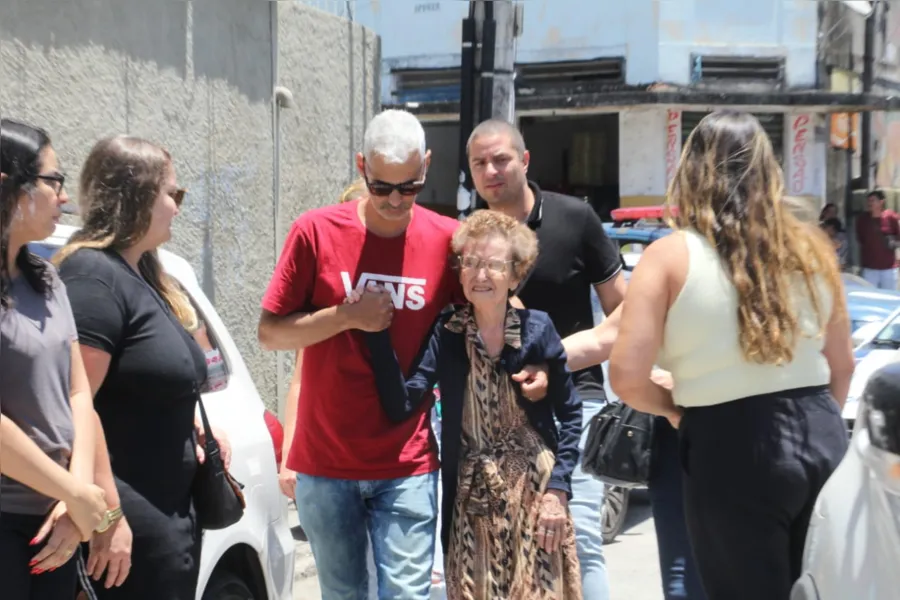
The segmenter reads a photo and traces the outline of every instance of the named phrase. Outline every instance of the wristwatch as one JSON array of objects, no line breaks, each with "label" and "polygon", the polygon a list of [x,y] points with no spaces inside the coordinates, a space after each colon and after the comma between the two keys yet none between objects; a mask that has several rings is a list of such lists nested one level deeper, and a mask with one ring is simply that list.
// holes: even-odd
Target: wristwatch
[{"label": "wristwatch", "polygon": [[100,533],[104,533],[119,519],[123,516],[123,512],[121,506],[106,511],[99,525],[95,528],[95,532]]}]

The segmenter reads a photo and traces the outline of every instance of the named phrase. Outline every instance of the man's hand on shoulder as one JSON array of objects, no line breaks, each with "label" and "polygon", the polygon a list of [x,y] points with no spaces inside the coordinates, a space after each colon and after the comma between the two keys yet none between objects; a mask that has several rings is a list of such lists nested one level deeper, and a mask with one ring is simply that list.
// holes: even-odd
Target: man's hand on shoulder
[{"label": "man's hand on shoulder", "polygon": [[546,397],[549,385],[549,378],[548,374],[549,368],[547,364],[542,364],[538,365],[527,365],[518,373],[512,375],[512,379],[521,384],[521,389],[523,396],[534,402],[539,401]]},{"label": "man's hand on shoulder", "polygon": [[350,328],[371,332],[381,331],[389,327],[393,318],[394,308],[392,297],[390,293],[380,286],[371,283],[364,292],[356,291],[352,292],[341,308]]}]

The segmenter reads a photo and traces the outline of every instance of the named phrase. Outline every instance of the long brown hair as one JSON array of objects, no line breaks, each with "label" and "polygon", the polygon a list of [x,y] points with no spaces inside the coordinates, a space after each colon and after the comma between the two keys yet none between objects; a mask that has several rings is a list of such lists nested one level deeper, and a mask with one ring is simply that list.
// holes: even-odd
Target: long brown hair
[{"label": "long brown hair", "polygon": [[[100,140],[92,149],[82,169],[79,185],[79,203],[83,226],[54,257],[54,262],[59,265],[81,248],[124,250],[138,242],[148,233],[153,208],[171,163],[171,156],[166,150],[146,140],[129,136],[118,136]],[[196,328],[197,314],[184,292],[175,280],[163,271],[156,250],[143,253],[138,265],[140,273],[147,282],[165,301],[182,324],[190,331]]]},{"label": "long brown hair", "polygon": [[844,310],[843,288],[834,248],[818,228],[802,222],[785,206],[783,174],[767,135],[756,118],[746,113],[719,111],[705,117],[687,139],[680,162],[669,188],[668,201],[677,208],[674,219],[676,227],[693,229],[708,240],[717,251],[738,295],[738,318],[743,356],[750,362],[765,364],[783,364],[791,361],[800,329],[791,294],[797,276],[802,275],[818,318],[821,334],[830,318],[819,296],[816,279],[821,276],[829,286],[836,308]]}]

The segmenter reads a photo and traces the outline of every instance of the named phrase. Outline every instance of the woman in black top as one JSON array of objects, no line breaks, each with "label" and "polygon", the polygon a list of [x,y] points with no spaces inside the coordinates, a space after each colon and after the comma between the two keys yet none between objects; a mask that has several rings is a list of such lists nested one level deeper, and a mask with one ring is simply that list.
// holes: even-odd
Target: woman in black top
[{"label": "woman in black top", "polygon": [[[194,600],[200,564],[201,533],[196,524],[191,488],[198,463],[195,409],[200,387],[207,375],[204,353],[184,327],[196,320],[196,312],[175,281],[163,272],[156,250],[171,237],[171,226],[185,192],[178,187],[170,155],[164,149],[140,139],[122,136],[98,141],[88,157],[81,173],[79,196],[84,226],[57,255],[60,273],[67,285],[97,409],[104,429],[122,508],[133,536],[131,570],[119,587],[93,583],[96,597],[135,600]],[[88,564],[96,580],[103,565]]]},{"label": "woman in black top", "polygon": [[25,124],[3,119],[0,123],[0,412],[0,468],[0,583],[4,600],[70,600],[74,592],[78,544],[100,524],[106,506],[102,490],[94,485],[94,413],[75,328],[65,289],[54,268],[28,250],[28,244],[51,235],[68,198],[64,188],[64,178],[47,132]]}]

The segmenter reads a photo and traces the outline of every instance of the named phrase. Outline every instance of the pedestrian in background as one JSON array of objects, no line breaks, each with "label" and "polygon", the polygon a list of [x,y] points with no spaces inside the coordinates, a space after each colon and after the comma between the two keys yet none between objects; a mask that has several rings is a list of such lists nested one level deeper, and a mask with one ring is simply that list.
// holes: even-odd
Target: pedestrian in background
[{"label": "pedestrian in background", "polygon": [[53,266],[29,251],[28,244],[51,236],[69,198],[64,188],[65,178],[47,132],[29,125],[5,119],[0,122],[0,381],[2,432],[2,476],[0,480],[0,582],[5,600],[70,600],[75,594],[78,544],[89,537],[102,520],[106,506],[103,492],[94,483],[95,421],[91,393],[66,288]]},{"label": "pedestrian in background", "polygon": [[879,289],[896,290],[898,281],[896,251],[900,242],[900,219],[894,211],[886,208],[886,196],[882,190],[873,190],[867,196],[867,212],[858,215],[855,222],[857,243],[860,247],[860,259],[863,278]]},{"label": "pedestrian in background", "polygon": [[[787,600],[800,571],[807,529],[818,492],[840,461],[849,443],[841,414],[854,366],[850,329],[840,273],[832,244],[815,225],[801,222],[783,205],[784,179],[769,139],[758,120],[749,114],[724,111],[706,116],[689,136],[669,192],[678,231],[647,246],[632,275],[610,361],[610,383],[623,402],[643,412],[665,416],[679,431],[679,453],[683,475],[686,522],[705,591],[709,600]],[[672,391],[649,380],[655,363],[672,374]]]}]

